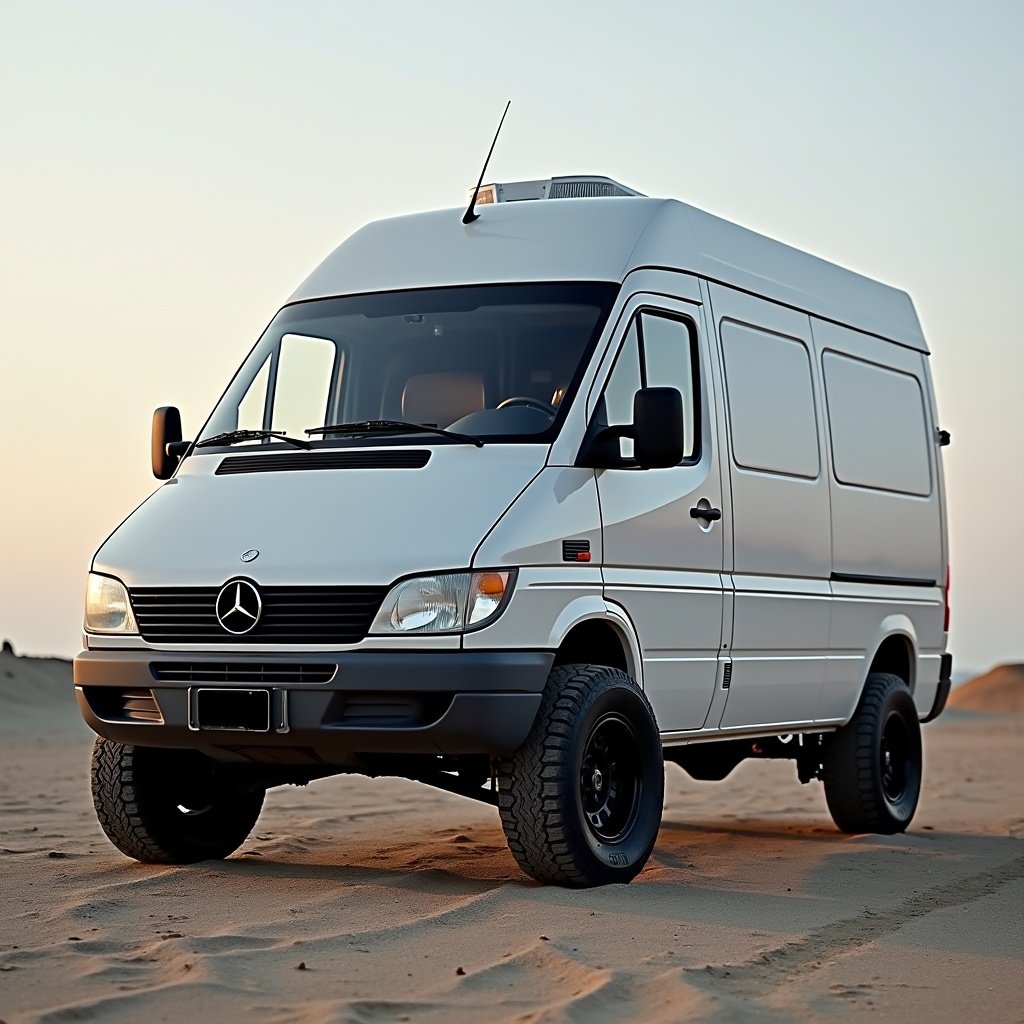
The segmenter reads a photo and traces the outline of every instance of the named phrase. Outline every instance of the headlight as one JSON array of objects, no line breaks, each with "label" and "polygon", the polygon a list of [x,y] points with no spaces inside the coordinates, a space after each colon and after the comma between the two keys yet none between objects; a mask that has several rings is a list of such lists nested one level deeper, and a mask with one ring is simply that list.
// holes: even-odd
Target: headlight
[{"label": "headlight", "polygon": [[455,633],[482,627],[500,614],[512,589],[515,572],[504,570],[472,573],[442,573],[405,580],[394,586],[383,603],[370,629],[370,634],[421,633]]},{"label": "headlight", "polygon": [[90,632],[136,634],[138,630],[126,589],[121,582],[113,578],[90,573],[88,577],[85,614],[85,629]]}]

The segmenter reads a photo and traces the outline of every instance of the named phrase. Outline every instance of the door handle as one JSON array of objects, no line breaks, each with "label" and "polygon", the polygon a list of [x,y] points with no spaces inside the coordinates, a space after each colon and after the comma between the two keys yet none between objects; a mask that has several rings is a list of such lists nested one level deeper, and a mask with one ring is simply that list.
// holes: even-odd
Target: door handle
[{"label": "door handle", "polygon": [[716,521],[721,520],[722,516],[721,510],[713,507],[703,507],[699,505],[690,509],[690,516],[694,519],[700,519],[708,521]]}]

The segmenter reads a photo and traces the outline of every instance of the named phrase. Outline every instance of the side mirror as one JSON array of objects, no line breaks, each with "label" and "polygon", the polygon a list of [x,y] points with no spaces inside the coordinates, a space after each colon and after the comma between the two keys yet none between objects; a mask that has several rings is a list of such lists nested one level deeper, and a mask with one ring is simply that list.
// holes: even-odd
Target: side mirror
[{"label": "side mirror", "polygon": [[170,479],[176,469],[181,458],[188,446],[188,442],[183,442],[180,412],[176,407],[159,407],[153,414],[151,437],[151,456],[152,472],[157,479],[164,480]]},{"label": "side mirror", "polygon": [[682,397],[678,389],[667,387],[654,387],[640,390],[634,395],[633,422],[634,458],[639,466],[644,469],[672,467],[679,464],[684,456],[684,423]]}]

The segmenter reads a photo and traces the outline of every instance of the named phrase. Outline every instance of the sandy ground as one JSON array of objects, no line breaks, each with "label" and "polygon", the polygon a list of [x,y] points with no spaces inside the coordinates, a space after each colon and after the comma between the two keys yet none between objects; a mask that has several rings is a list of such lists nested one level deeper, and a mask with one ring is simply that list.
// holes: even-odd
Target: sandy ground
[{"label": "sandy ground", "polygon": [[0,1020],[5,1021],[139,1021],[366,1022],[839,1021],[1024,1021],[1024,718],[953,710],[926,729],[925,795],[909,835],[842,837],[830,824],[819,784],[800,786],[787,762],[745,763],[724,783],[698,784],[669,765],[663,830],[651,863],[633,884],[579,892],[537,886],[520,873],[506,848],[494,809],[406,781],[342,778],[273,791],[254,834],[235,858],[186,868],[146,867],[123,858],[106,842],[93,817],[86,782],[91,736],[76,717],[67,664],[0,657]]}]

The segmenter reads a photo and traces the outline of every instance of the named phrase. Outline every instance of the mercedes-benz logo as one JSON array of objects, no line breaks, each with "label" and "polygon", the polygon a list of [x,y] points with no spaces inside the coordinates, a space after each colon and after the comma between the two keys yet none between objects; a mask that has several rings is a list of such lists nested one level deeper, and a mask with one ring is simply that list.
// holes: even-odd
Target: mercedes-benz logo
[{"label": "mercedes-benz logo", "polygon": [[262,611],[262,600],[255,585],[246,580],[236,580],[228,583],[220,591],[217,597],[215,607],[217,620],[225,631],[238,635],[249,632],[256,626]]}]

